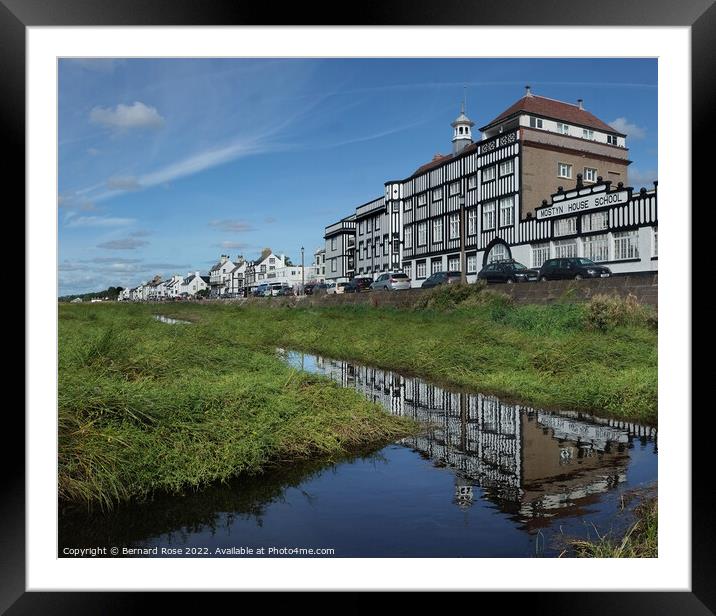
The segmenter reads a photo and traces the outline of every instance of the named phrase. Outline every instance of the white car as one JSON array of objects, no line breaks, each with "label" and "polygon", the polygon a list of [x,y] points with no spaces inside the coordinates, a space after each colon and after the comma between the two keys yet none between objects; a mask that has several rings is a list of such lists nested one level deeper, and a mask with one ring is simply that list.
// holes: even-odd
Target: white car
[{"label": "white car", "polygon": [[348,283],[346,282],[340,282],[338,283],[329,283],[326,290],[326,294],[342,294],[345,292],[345,288]]}]

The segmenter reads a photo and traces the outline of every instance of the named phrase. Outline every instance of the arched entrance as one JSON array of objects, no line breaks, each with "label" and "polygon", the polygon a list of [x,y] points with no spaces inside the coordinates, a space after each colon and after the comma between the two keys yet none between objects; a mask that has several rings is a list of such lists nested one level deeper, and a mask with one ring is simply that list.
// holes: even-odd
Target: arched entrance
[{"label": "arched entrance", "polygon": [[500,260],[511,259],[512,257],[510,248],[505,241],[499,238],[497,238],[491,241],[486,248],[483,258],[483,267],[492,262]]}]

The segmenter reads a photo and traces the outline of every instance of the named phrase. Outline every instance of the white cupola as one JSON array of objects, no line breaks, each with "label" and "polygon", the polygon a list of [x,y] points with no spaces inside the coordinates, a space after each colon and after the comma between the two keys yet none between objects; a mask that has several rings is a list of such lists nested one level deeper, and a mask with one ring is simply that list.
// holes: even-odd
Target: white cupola
[{"label": "white cupola", "polygon": [[465,104],[463,100],[461,104],[460,115],[450,124],[453,128],[452,147],[453,156],[457,154],[465,147],[473,143],[471,129],[474,125],[474,122],[469,119],[465,114]]}]

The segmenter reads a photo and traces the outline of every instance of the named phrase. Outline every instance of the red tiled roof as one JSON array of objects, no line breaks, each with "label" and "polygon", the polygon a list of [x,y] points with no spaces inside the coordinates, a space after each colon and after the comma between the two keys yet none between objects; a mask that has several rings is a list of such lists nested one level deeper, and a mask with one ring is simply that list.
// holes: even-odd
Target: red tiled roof
[{"label": "red tiled roof", "polygon": [[452,153],[444,155],[440,154],[436,154],[431,161],[419,167],[410,177],[416,176],[432,169],[436,168],[452,159],[460,156],[476,149],[477,147],[477,143],[473,143],[463,148],[457,155],[452,154]]},{"label": "red tiled roof", "polygon": [[524,96],[489,123],[480,129],[482,131],[518,113],[528,113],[577,125],[596,129],[618,135],[625,136],[589,112],[575,105],[535,95]]}]

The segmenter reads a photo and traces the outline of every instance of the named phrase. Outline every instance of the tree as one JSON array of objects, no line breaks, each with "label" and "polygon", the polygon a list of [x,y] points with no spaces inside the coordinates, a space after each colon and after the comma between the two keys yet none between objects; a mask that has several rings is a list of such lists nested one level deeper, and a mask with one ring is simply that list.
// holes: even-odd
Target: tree
[{"label": "tree", "polygon": [[294,265],[291,260],[290,257],[287,256],[285,259],[285,265],[288,266],[292,266]]},{"label": "tree", "polygon": [[274,251],[269,247],[262,249],[261,254],[261,260],[263,261]]}]

